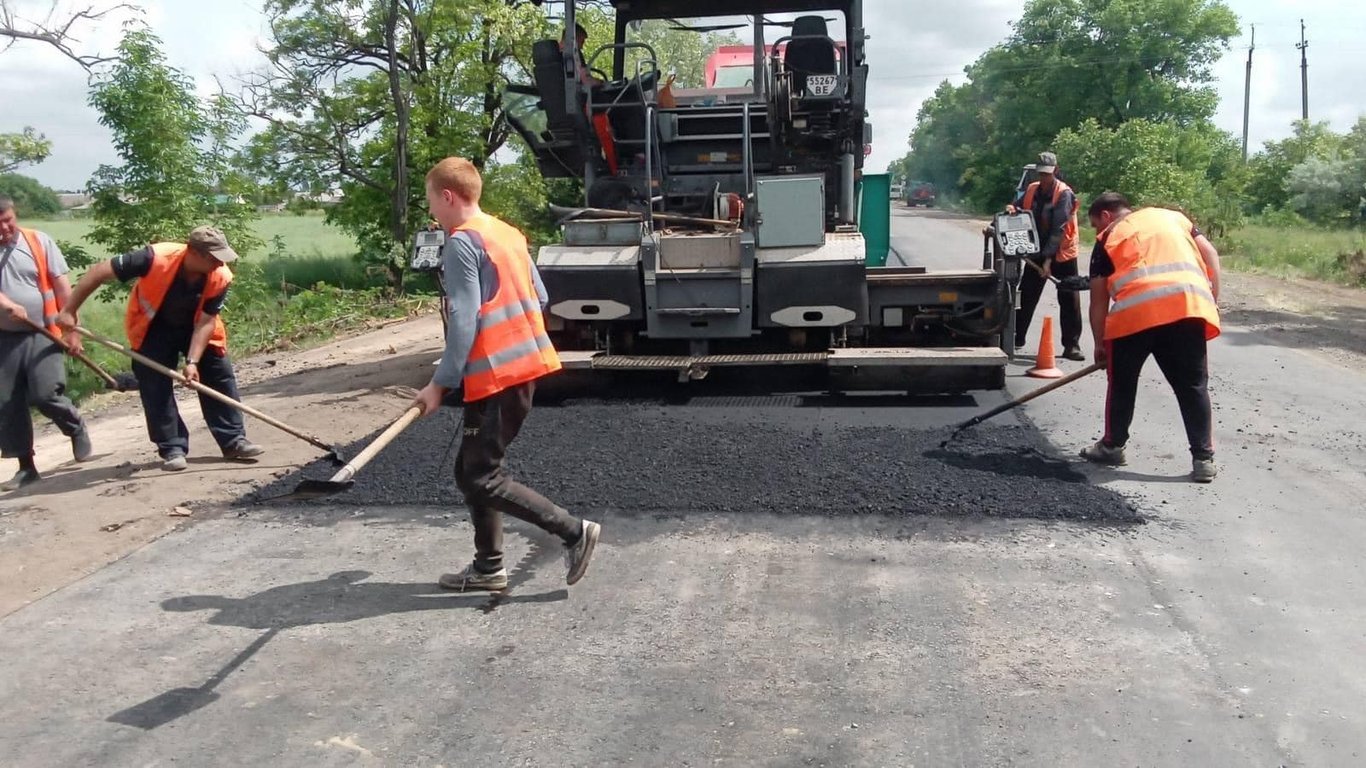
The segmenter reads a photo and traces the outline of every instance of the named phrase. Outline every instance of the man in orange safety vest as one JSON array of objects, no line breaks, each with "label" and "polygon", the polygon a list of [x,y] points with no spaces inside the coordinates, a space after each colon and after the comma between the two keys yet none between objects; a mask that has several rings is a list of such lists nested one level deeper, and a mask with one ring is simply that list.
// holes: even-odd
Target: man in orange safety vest
[{"label": "man in orange safety vest", "polygon": [[445,351],[432,379],[413,402],[432,415],[451,392],[463,391],[464,426],[456,462],[456,479],[470,509],[474,529],[475,557],[461,572],[442,575],[439,586],[458,591],[507,589],[509,579],[503,563],[501,514],[505,513],[555,534],[565,543],[569,585],[583,577],[599,537],[600,525],[578,518],[508,476],[503,464],[507,449],[531,411],[536,381],[561,369],[561,364],[547,333],[542,311],[548,300],[522,232],[479,209],[483,179],[470,161],[452,157],[437,163],[427,175],[426,190],[430,211],[448,234],[442,253],[444,282],[449,317]]},{"label": "man in orange safety vest", "polygon": [[1091,287],[1090,317],[1098,362],[1107,364],[1109,383],[1105,409],[1105,436],[1081,452],[1081,457],[1096,463],[1119,465],[1126,463],[1125,448],[1134,413],[1139,376],[1148,356],[1153,356],[1177,398],[1192,456],[1192,481],[1210,483],[1217,474],[1212,434],[1212,410],[1208,392],[1207,342],[1221,333],[1217,304],[1220,282],[1219,254],[1213,245],[1183,213],[1161,208],[1132,209],[1124,195],[1111,192],[1099,196],[1088,209],[1090,222],[1098,234],[1090,265]]}]

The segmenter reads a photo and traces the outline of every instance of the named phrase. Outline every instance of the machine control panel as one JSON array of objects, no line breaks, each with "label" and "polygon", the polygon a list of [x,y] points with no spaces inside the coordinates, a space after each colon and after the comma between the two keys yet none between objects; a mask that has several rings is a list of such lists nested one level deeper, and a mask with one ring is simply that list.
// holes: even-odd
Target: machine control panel
[{"label": "machine control panel", "polygon": [[445,241],[445,233],[439,229],[417,232],[414,248],[410,265],[412,269],[422,271],[439,270],[442,266],[441,249]]},{"label": "machine control panel", "polygon": [[1040,253],[1041,243],[1032,216],[1026,213],[1016,214],[999,214],[995,217],[994,228],[997,245],[1003,255],[1016,257],[1024,257]]}]

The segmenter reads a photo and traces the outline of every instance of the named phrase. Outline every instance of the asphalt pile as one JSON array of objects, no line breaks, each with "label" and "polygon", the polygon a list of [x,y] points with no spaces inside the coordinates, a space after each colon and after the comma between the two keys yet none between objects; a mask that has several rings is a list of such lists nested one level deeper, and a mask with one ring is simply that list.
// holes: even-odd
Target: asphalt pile
[{"label": "asphalt pile", "polygon": [[[1122,496],[1089,484],[1073,462],[1057,459],[1036,431],[1024,425],[980,426],[941,449],[947,430],[841,422],[839,415],[817,416],[786,408],[678,408],[663,403],[582,402],[535,409],[510,451],[508,467],[513,476],[572,511],[669,512],[977,516],[1138,523],[1141,514]],[[446,408],[407,430],[359,474],[348,492],[305,504],[377,506],[463,506],[463,498],[453,482],[459,431],[459,412]],[[248,501],[266,500],[290,491],[302,478],[327,479],[336,468],[321,460],[254,492]]]}]

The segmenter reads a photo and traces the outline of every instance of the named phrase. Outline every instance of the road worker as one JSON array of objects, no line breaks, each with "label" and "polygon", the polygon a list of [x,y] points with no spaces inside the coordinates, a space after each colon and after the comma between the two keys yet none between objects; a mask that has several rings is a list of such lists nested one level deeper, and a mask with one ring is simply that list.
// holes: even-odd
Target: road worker
[{"label": "road worker", "polygon": [[[227,333],[221,315],[233,275],[226,265],[239,258],[220,230],[204,225],[191,231],[186,242],[158,242],[92,266],[75,286],[69,306],[58,316],[58,325],[67,330],[76,327],[78,310],[92,293],[108,280],[134,281],[125,315],[125,329],[131,348],[167,368],[176,369],[184,356],[183,376],[190,381],[199,383],[239,401],[235,373],[227,352]],[[180,471],[188,468],[189,434],[176,405],[172,380],[137,361],[133,365],[151,442],[155,443],[165,471]],[[209,429],[224,458],[235,460],[255,458],[265,451],[247,439],[241,412],[201,393],[199,403]]]},{"label": "road worker", "polygon": [[[67,395],[63,352],[53,340],[33,327],[35,323],[57,334],[56,317],[72,296],[67,264],[59,247],[47,234],[19,226],[14,201],[0,195],[0,457],[18,459],[19,471],[0,486],[0,490],[12,491],[41,479],[34,460],[34,430],[30,408],[37,409],[71,440],[73,459],[87,461],[93,452],[90,437],[80,413]],[[64,341],[78,351],[81,347],[79,338],[70,333]]]},{"label": "road worker", "polygon": [[[1039,155],[1036,165],[1038,180],[1030,184],[1012,205],[1007,206],[1007,213],[1029,212],[1033,217],[1042,243],[1040,253],[1033,259],[1042,271],[1026,267],[1022,274],[1020,290],[1020,307],[1016,312],[1015,347],[1020,349],[1027,343],[1027,332],[1046,283],[1050,275],[1061,280],[1077,276],[1078,234],[1077,216],[1079,203],[1074,191],[1056,176],[1058,164],[1056,154],[1044,152]],[[1079,346],[1083,328],[1079,296],[1075,291],[1058,288],[1057,295],[1060,306],[1063,358],[1080,361],[1086,359]]]},{"label": "road worker", "polygon": [[430,211],[448,233],[441,258],[449,315],[444,354],[430,383],[413,400],[427,416],[435,412],[447,395],[462,389],[464,405],[463,430],[455,467],[456,481],[470,509],[474,529],[475,559],[460,572],[440,576],[440,587],[458,591],[507,589],[508,577],[503,561],[501,516],[505,513],[559,536],[566,548],[569,585],[583,577],[599,537],[600,525],[578,518],[508,476],[504,466],[505,453],[530,412],[537,380],[561,369],[561,363],[549,339],[542,314],[548,298],[522,232],[479,209],[483,179],[470,161],[454,157],[441,160],[426,176],[426,190]]},{"label": "road worker", "polygon": [[1110,380],[1105,409],[1105,435],[1099,442],[1081,451],[1081,457],[1100,464],[1119,465],[1126,463],[1125,448],[1133,416],[1140,372],[1148,357],[1152,355],[1176,395],[1193,458],[1191,480],[1208,483],[1217,476],[1212,435],[1212,411],[1208,391],[1207,342],[1221,333],[1217,304],[1220,282],[1219,254],[1213,245],[1187,217],[1179,212],[1160,208],[1132,209],[1125,196],[1111,191],[1095,199],[1087,214],[1098,235],[1090,266],[1091,286],[1090,318],[1098,362],[1106,364]]}]

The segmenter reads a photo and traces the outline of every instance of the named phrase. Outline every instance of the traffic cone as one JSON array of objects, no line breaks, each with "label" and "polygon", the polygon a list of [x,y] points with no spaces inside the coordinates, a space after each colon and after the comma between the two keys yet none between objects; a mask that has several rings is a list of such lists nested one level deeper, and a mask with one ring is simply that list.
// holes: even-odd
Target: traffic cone
[{"label": "traffic cone", "polygon": [[1065,374],[1056,366],[1053,336],[1053,320],[1052,316],[1045,316],[1043,324],[1041,338],[1036,359],[1036,365],[1026,372],[1026,376],[1049,379],[1061,378]]}]

